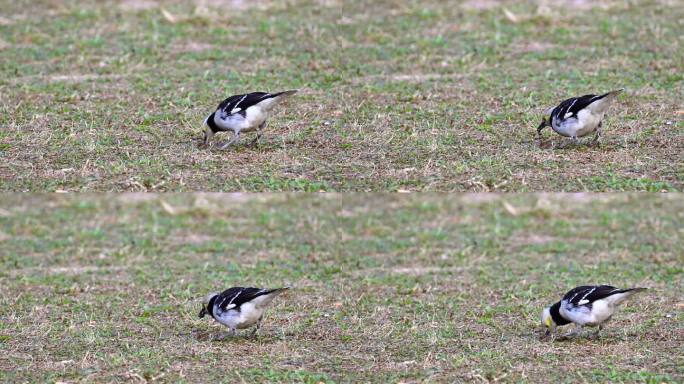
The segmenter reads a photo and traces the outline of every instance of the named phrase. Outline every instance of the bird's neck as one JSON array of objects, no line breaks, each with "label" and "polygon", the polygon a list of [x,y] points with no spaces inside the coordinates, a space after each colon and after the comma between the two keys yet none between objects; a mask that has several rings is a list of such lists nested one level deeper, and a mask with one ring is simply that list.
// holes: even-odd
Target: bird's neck
[{"label": "bird's neck", "polygon": [[216,124],[214,120],[215,116],[215,112],[208,117],[206,123],[214,133],[218,132],[220,130],[218,126]]},{"label": "bird's neck", "polygon": [[218,296],[219,295],[216,295],[212,297],[207,305],[207,310],[211,317],[215,319],[214,313],[213,310],[215,302]]},{"label": "bird's neck", "polygon": [[560,302],[556,303],[550,307],[550,314],[555,324],[559,326],[565,325],[570,323],[570,321],[569,321],[563,317],[560,313]]}]

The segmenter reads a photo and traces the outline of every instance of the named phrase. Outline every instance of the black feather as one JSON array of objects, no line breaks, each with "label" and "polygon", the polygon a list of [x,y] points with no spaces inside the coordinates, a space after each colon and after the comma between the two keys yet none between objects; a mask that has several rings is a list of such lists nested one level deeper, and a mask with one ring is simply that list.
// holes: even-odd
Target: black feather
[{"label": "black feather", "polygon": [[263,92],[254,92],[247,94],[235,95],[228,98],[221,102],[217,108],[222,118],[229,116],[236,107],[241,109],[238,113],[242,112],[243,117],[245,115],[244,110],[262,101],[271,98],[276,97],[280,94],[271,94]]},{"label": "black feather", "polygon": [[[601,285],[599,286],[583,286],[577,287],[568,292],[562,299],[566,301],[573,306],[584,306],[591,307],[592,303],[610,296],[616,294],[627,292],[633,289],[619,289],[615,287],[606,285]],[[589,303],[578,304],[583,300],[587,300]]]},{"label": "black feather", "polygon": [[220,130],[220,128],[216,124],[214,120],[215,114],[215,112],[214,111],[207,119],[207,124],[214,133],[221,131]]},{"label": "black feather", "polygon": [[234,287],[226,290],[217,296],[214,305],[217,305],[223,312],[231,304],[235,305],[234,309],[239,311],[242,304],[249,302],[260,296],[269,294],[283,288],[269,289],[262,289],[250,287]]},{"label": "black feather", "polygon": [[567,119],[572,118],[576,118],[578,113],[582,110],[586,108],[591,104],[611,94],[613,92],[609,92],[599,96],[591,94],[570,98],[561,102],[557,107],[552,110],[551,115],[551,122],[555,116],[559,121],[566,120],[565,116],[569,113]]},{"label": "black feather", "polygon": [[556,303],[550,307],[550,314],[555,324],[559,326],[565,325],[570,323],[570,321],[565,319],[566,318],[562,317],[559,311],[561,303],[559,302]]}]

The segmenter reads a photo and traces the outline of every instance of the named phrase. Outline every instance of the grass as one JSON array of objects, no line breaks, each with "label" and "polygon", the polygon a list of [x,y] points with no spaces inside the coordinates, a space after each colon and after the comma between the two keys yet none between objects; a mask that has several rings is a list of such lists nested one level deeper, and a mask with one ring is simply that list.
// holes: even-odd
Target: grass
[{"label": "grass", "polygon": [[[682,301],[684,280],[682,230],[684,198],[678,195],[448,195],[169,195],[127,194],[108,195],[5,195],[0,204],[0,382],[77,382],[146,381],[179,382],[510,382],[680,382],[684,379]],[[601,339],[582,338],[563,342],[539,341],[537,332],[540,311],[570,288],[588,282],[651,288],[620,308]],[[274,302],[258,340],[241,337],[214,342],[210,340],[225,330],[214,322],[198,319],[199,301],[208,292],[239,284],[262,286],[290,285],[294,288]]]},{"label": "grass", "polygon": [[[440,1],[211,1],[0,1],[0,191],[318,191],[436,190],[441,191],[643,191],[684,189],[684,125],[681,110],[684,53],[680,31],[684,10],[680,0],[606,1],[530,2],[468,1],[447,5]],[[270,123],[264,143],[258,148],[241,146],[225,152],[200,148],[202,119],[226,96],[247,91],[301,89],[300,93],[280,108]],[[570,96],[618,89],[627,90],[607,116],[601,148],[580,147],[557,150],[546,148],[560,139],[546,130],[543,150],[534,143],[534,134],[543,110]]]}]

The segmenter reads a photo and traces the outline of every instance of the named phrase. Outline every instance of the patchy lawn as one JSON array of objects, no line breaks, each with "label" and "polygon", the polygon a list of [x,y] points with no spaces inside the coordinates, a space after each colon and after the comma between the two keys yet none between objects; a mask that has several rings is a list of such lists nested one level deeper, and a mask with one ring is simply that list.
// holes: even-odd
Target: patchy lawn
[{"label": "patchy lawn", "polygon": [[[682,382],[684,378],[684,289],[682,227],[684,220],[684,197],[664,195],[469,195],[465,196],[405,195],[199,195],[44,196],[4,195],[0,207],[0,382],[55,382],[159,381],[168,382],[487,382]],[[628,302],[614,317],[600,340],[584,338],[562,342],[539,341],[537,331],[540,311],[575,285],[604,282],[620,286],[645,286],[651,289]],[[239,284],[274,287],[289,284],[293,289],[277,299],[267,315],[260,339],[240,338],[210,341],[225,330],[219,324],[197,318],[200,300],[208,292]]]},{"label": "patchy lawn", "polygon": [[[648,191],[684,189],[683,50],[684,2],[680,0],[622,1],[464,1],[350,1],[328,0],[253,1],[239,0],[189,1],[0,1],[0,190],[137,191],[352,191],[367,190]],[[222,99],[232,94],[258,90],[276,91],[294,88],[302,90],[278,110],[259,149],[244,145],[227,151],[200,149],[201,122]],[[599,149],[584,146],[555,150],[536,146],[533,135],[545,109],[570,96],[608,91],[619,88],[627,89],[606,117],[604,143]],[[545,147],[560,138],[546,130]]]}]

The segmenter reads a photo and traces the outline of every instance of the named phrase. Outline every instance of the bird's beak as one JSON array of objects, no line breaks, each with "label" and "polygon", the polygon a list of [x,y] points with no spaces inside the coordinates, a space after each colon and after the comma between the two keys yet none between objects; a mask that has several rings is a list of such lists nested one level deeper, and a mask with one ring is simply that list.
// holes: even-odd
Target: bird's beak
[{"label": "bird's beak", "polygon": [[203,143],[205,146],[209,146],[212,139],[214,135],[214,133],[209,126],[205,124],[205,128],[204,133]]},{"label": "bird's beak", "polygon": [[541,331],[539,334],[539,339],[542,340],[546,339],[550,337],[552,333],[550,329],[548,328],[543,328],[545,329],[541,329]]},{"label": "bird's beak", "polygon": [[199,318],[203,318],[208,313],[206,307],[203,307],[200,312],[199,314]]},{"label": "bird's beak", "polygon": [[537,130],[537,132],[540,132],[543,128],[547,126],[547,123],[545,118],[538,127]]}]

